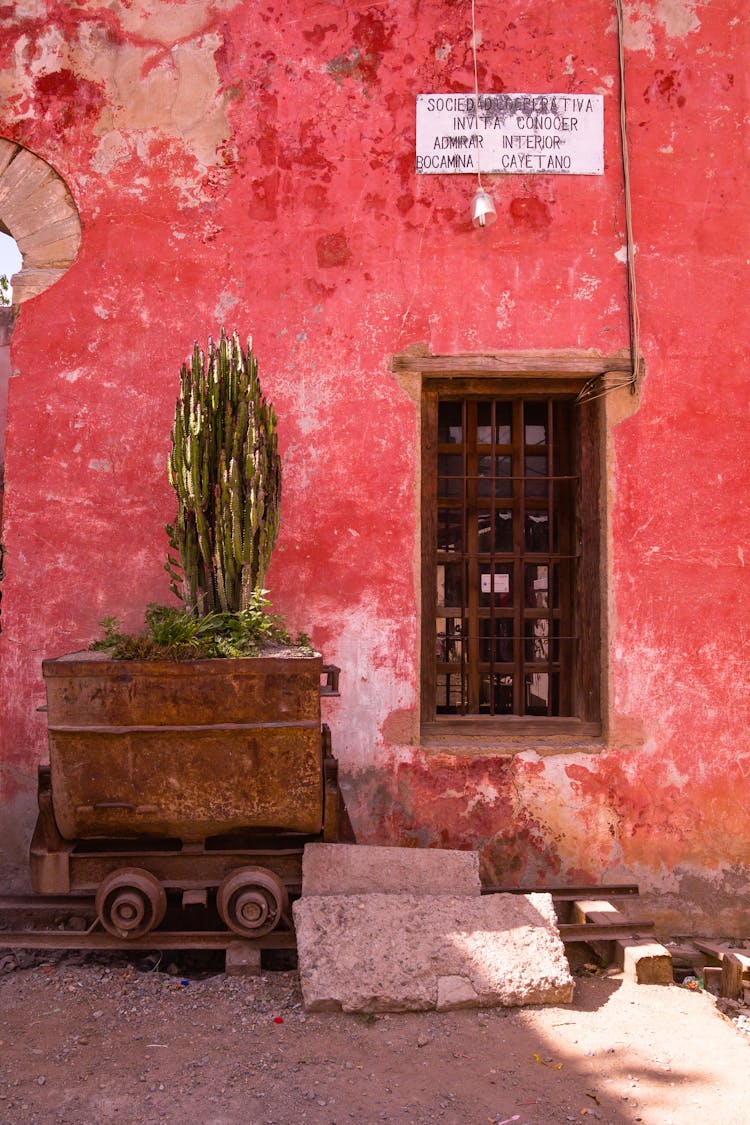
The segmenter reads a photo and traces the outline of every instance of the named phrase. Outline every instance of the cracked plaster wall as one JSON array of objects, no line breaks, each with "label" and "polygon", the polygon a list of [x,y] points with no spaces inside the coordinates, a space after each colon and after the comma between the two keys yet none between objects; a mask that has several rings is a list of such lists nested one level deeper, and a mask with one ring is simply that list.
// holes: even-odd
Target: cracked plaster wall
[{"label": "cracked plaster wall", "polygon": [[343,699],[326,705],[356,827],[364,840],[480,848],[485,876],[497,881],[639,880],[666,920],[727,931],[749,925],[750,810],[743,797],[750,768],[748,674],[748,452],[736,434],[750,421],[741,343],[748,323],[740,295],[746,208],[737,156],[744,144],[746,31],[727,0],[626,2],[627,73],[638,275],[647,374],[638,411],[610,430],[610,747],[598,754],[429,755],[417,746],[417,415],[412,397],[387,373],[390,355],[419,340],[437,352],[579,347],[611,353],[627,345],[623,205],[617,129],[617,61],[613,3],[573,0],[564,13],[540,0],[513,0],[501,9],[478,3],[480,82],[484,90],[598,92],[606,99],[604,177],[487,177],[500,213],[495,227],[478,233],[467,224],[470,178],[414,175],[414,97],[420,92],[472,89],[469,5],[440,0],[393,0],[363,5],[286,1],[82,3],[31,0],[0,6],[0,133],[49,161],[70,186],[84,234],[77,261],[54,288],[24,305],[13,339],[7,435],[2,660],[2,779],[5,864],[20,873],[31,828],[35,764],[45,753],[40,659],[89,643],[100,617],[113,612],[137,626],[146,601],[166,598],[163,524],[172,513],[164,466],[179,364],[193,343],[224,325],[253,335],[264,383],[280,414],[285,473],[283,527],[270,578],[275,605],[343,668]]}]

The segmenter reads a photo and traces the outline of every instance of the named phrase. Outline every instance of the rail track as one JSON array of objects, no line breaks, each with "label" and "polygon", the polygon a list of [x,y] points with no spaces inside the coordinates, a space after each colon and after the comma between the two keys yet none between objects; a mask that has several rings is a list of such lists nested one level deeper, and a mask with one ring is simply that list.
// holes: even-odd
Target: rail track
[{"label": "rail track", "polygon": [[[128,937],[118,936],[105,929],[99,916],[96,895],[0,895],[0,948],[11,949],[16,948],[83,951],[112,950],[152,951],[173,950],[226,950],[238,943],[257,950],[295,950],[296,942],[290,911],[276,929],[253,938],[223,927],[209,904],[201,920],[201,927],[185,928],[184,915],[176,904],[171,904],[165,915],[164,923],[142,935]],[[626,938],[643,938],[653,933],[654,925],[650,920],[629,918],[625,921],[576,923],[567,920],[574,903],[590,898],[636,902],[639,888],[634,883],[621,885],[553,888],[488,886],[482,889],[484,894],[512,893],[523,894],[538,892],[551,894],[559,917],[559,930],[564,943],[613,941]],[[62,921],[76,917],[82,919],[84,927],[75,929],[45,928],[43,922],[51,917]]]}]

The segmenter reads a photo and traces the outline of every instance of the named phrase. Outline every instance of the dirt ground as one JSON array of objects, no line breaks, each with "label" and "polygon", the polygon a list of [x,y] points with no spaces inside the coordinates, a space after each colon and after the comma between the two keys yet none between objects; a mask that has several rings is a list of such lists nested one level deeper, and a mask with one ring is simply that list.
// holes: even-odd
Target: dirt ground
[{"label": "dirt ground", "polygon": [[582,1120],[653,1125],[749,1125],[750,1036],[717,1011],[711,997],[676,986],[634,986],[618,976],[579,977],[574,1004],[559,1007],[367,1016],[304,1013],[296,972],[268,971],[258,978],[230,978],[204,965],[112,955],[55,954],[45,961],[39,954],[18,954],[0,958],[0,1122],[4,1125],[57,1122],[79,1125],[107,1122],[225,1125],[370,1125],[374,1123],[470,1125],[554,1125]]}]

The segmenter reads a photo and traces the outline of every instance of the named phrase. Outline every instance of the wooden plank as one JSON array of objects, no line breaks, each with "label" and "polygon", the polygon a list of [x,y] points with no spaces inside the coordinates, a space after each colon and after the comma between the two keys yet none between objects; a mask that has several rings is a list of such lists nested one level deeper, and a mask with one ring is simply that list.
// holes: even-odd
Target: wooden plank
[{"label": "wooden plank", "polygon": [[36,232],[21,239],[17,239],[19,249],[24,256],[38,246],[47,244],[69,236],[77,237],[79,243],[81,239],[81,224],[77,213],[73,212],[66,217],[48,225]]},{"label": "wooden plank", "polygon": [[6,201],[17,196],[28,198],[32,197],[37,189],[48,183],[58,181],[51,166],[28,150],[20,147],[6,167],[0,178],[0,205],[4,205]]},{"label": "wooden plank", "polygon": [[562,923],[557,926],[564,943],[574,942],[609,941],[615,941],[619,939],[638,940],[639,932],[653,930],[655,924],[651,921],[642,921],[636,924],[627,921],[623,922],[612,922],[607,924],[595,923]]},{"label": "wooden plank", "polygon": [[605,647],[601,633],[601,585],[600,562],[604,555],[600,516],[603,507],[601,492],[603,433],[603,413],[601,399],[579,406],[577,421],[578,465],[580,483],[577,537],[580,543],[580,558],[575,574],[575,603],[577,614],[577,629],[580,639],[576,656],[578,667],[576,682],[579,694],[574,712],[589,721],[598,721],[601,717],[600,692],[601,654]]},{"label": "wooden plank", "polygon": [[18,304],[25,300],[40,294],[57,282],[64,275],[65,270],[58,269],[30,270],[23,269],[13,277],[13,303]]},{"label": "wooden plank", "polygon": [[421,732],[423,740],[433,744],[443,743],[448,746],[484,741],[500,747],[516,739],[550,740],[550,745],[554,745],[554,739],[565,738],[567,743],[572,740],[590,741],[601,737],[601,724],[597,722],[587,722],[575,717],[556,717],[542,718],[504,715],[487,717],[473,716],[460,720],[450,717],[439,717],[423,724]]},{"label": "wooden plank", "polygon": [[66,195],[55,196],[51,194],[47,197],[42,197],[38,204],[33,200],[28,201],[28,208],[23,197],[13,198],[2,203],[5,224],[19,242],[28,235],[42,231],[49,225],[63,221],[74,213],[74,208]]},{"label": "wooden plank", "polygon": [[685,966],[700,964],[702,960],[699,950],[693,944],[689,943],[681,944],[670,940],[669,947],[674,962]]},{"label": "wooden plank", "polygon": [[81,243],[81,236],[79,232],[54,240],[46,240],[32,250],[22,251],[24,264],[28,268],[45,268],[66,267],[72,263],[75,258]]},{"label": "wooden plank", "polygon": [[[614,938],[614,960],[622,969],[627,978],[641,984],[664,984],[673,982],[673,968],[671,955],[665,947],[651,938],[642,935],[654,929],[654,922],[626,918],[611,902],[598,899],[582,899],[574,901],[573,910],[574,918],[579,922],[583,921],[599,930],[614,925],[624,928],[629,927],[630,936],[624,932]],[[591,933],[591,939],[601,940],[601,933]]]},{"label": "wooden plank", "polygon": [[616,372],[630,375],[631,365],[629,352],[623,352],[612,355],[602,355],[567,350],[563,351],[536,351],[473,353],[442,355],[415,355],[403,352],[392,357],[391,370],[395,373],[412,372],[425,375],[460,376],[509,374],[519,376],[539,373],[553,379],[576,375],[591,377],[606,372]]},{"label": "wooden plank", "polygon": [[712,995],[717,996],[721,996],[721,990],[722,968],[713,966],[706,966],[702,973],[705,991]]},{"label": "wooden plank", "polygon": [[[618,912],[615,906],[605,899],[593,899],[581,898],[573,901],[571,912],[575,923],[583,926],[590,925],[595,928],[601,929],[609,923],[625,920],[625,915]],[[584,936],[583,940],[588,944],[604,964],[611,964],[615,958],[615,949],[613,940],[598,939],[592,931],[588,936]],[[596,910],[597,917],[592,916]],[[631,936],[636,931],[631,931]],[[589,907],[590,911],[585,910]]]},{"label": "wooden plank", "polygon": [[0,178],[20,150],[20,147],[14,142],[0,137]]},{"label": "wooden plank", "polygon": [[720,942],[697,938],[691,940],[698,950],[713,957],[717,960],[721,961],[725,952],[733,947],[730,941]]},{"label": "wooden plank", "polygon": [[743,957],[734,951],[730,950],[724,953],[721,962],[721,976],[720,995],[725,998],[732,999],[739,999],[743,993],[743,973],[746,969],[750,969],[750,958]]},{"label": "wooden plank", "polygon": [[673,966],[671,956],[666,948],[659,943],[645,938],[637,938],[615,941],[616,962],[623,970],[625,976],[639,984],[673,984]]},{"label": "wooden plank", "polygon": [[[586,898],[574,901],[573,908],[573,916],[576,922],[582,924],[588,921],[596,922],[619,921],[627,920],[614,905],[605,899],[590,899]],[[619,916],[614,919],[614,915]]]},{"label": "wooden plank", "polygon": [[421,715],[423,722],[432,720],[435,714],[437,673],[435,656],[436,650],[436,579],[435,556],[437,537],[437,448],[438,426],[438,395],[432,391],[425,391],[422,398],[421,433],[421,593],[422,615],[421,642]]}]

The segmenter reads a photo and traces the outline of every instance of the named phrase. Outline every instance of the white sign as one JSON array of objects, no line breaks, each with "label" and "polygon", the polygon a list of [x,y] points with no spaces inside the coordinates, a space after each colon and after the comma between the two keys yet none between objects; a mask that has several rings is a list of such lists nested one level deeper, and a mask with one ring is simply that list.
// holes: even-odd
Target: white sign
[{"label": "white sign", "polygon": [[416,171],[420,174],[450,174],[489,173],[602,175],[604,170],[603,147],[603,96],[596,94],[480,94],[478,100],[471,94],[418,94],[416,114]]},{"label": "white sign", "polygon": [[492,579],[494,576],[494,593],[509,593],[510,589],[510,576],[507,574],[497,573],[492,576],[486,572],[481,575],[481,593],[492,593]]}]

